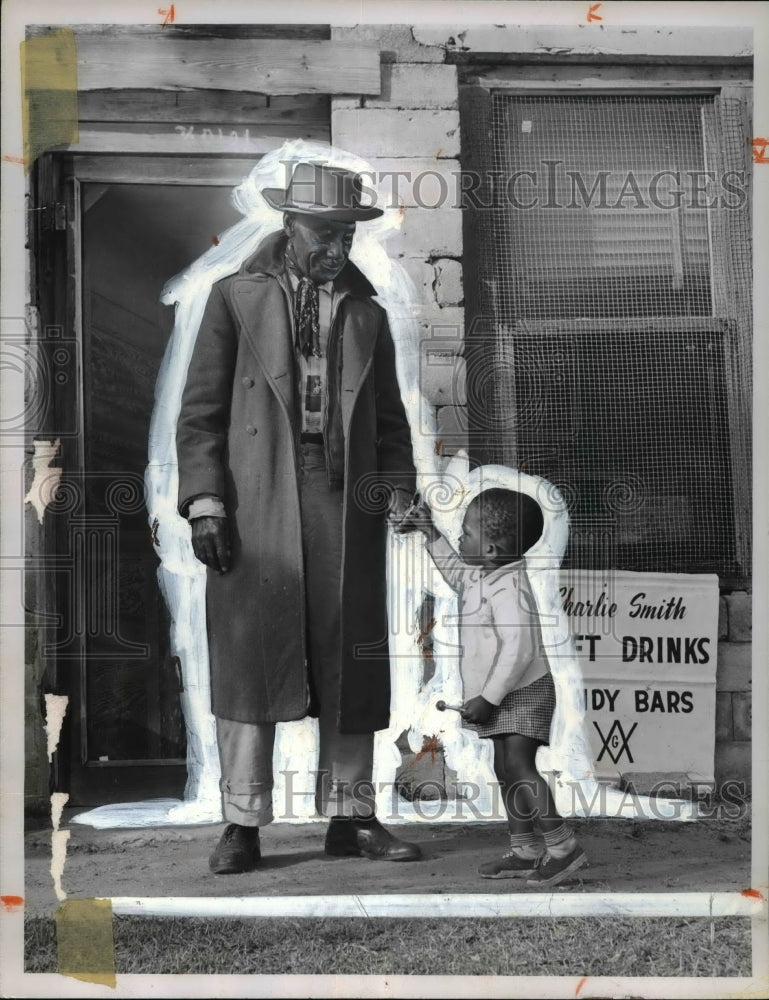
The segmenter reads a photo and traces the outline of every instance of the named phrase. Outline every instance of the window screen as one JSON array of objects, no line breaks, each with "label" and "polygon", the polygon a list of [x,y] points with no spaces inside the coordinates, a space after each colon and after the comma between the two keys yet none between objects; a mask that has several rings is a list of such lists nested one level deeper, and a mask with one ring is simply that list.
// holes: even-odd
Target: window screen
[{"label": "window screen", "polygon": [[506,317],[543,318],[561,317],[710,316],[711,306],[702,116],[703,101],[695,99],[659,100],[630,97],[547,97],[521,98],[497,94],[494,98],[495,158],[505,188],[497,188],[497,203],[506,215],[511,240],[498,243],[498,264],[501,275],[500,312]]},{"label": "window screen", "polygon": [[745,573],[745,546],[740,561],[735,540],[746,483],[746,404],[750,387],[750,236],[745,177],[724,176],[726,167],[740,165],[744,140],[738,112],[730,115],[710,97],[527,96],[492,91],[488,105],[490,120],[465,127],[479,149],[472,159],[486,174],[487,207],[471,209],[469,252],[480,260],[466,335],[482,344],[467,351],[475,366],[467,384],[472,430],[483,438],[481,460],[505,462],[558,483],[569,502],[572,528],[566,565],[646,571]]},{"label": "window screen", "polygon": [[677,334],[670,328],[653,331],[581,330],[543,336],[521,334],[507,341],[505,368],[515,373],[516,415],[511,431],[516,439],[519,469],[557,483],[569,505],[572,523],[567,565],[588,568],[612,567],[646,571],[696,566],[699,572],[727,572],[724,555],[731,550],[732,490],[729,462],[727,405],[724,384],[724,331],[715,329]]}]

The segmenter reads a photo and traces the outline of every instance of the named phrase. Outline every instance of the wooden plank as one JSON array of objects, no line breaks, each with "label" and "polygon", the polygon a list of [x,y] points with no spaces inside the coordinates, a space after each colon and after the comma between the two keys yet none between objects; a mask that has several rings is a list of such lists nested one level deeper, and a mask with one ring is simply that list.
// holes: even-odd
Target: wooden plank
[{"label": "wooden plank", "polygon": [[753,394],[752,348],[753,344],[752,277],[749,263],[740,259],[740,252],[749,253],[751,238],[750,206],[752,202],[751,129],[747,111],[747,102],[750,92],[742,88],[724,88],[714,106],[715,116],[706,135],[710,143],[709,158],[718,174],[731,169],[742,171],[748,180],[748,203],[742,211],[724,211],[713,213],[712,225],[714,249],[714,283],[720,287],[718,301],[724,303],[733,322],[731,343],[725,343],[724,352],[734,511],[735,549],[739,571],[750,574],[752,559],[752,458],[751,437]]},{"label": "wooden plank", "polygon": [[258,156],[278,148],[285,142],[285,135],[254,135],[232,136],[226,134],[227,130],[222,128],[222,135],[215,134],[175,133],[148,134],[144,131],[131,132],[123,131],[95,131],[81,128],[78,143],[60,147],[61,151],[92,153],[157,154],[179,154],[188,156],[225,153]]},{"label": "wooden plank", "polygon": [[178,91],[134,90],[129,91],[95,90],[82,92],[78,99],[78,117],[80,122],[160,122],[181,123],[210,122],[233,124],[269,124],[275,122],[289,122],[300,128],[325,122],[327,129],[330,116],[329,97],[324,95],[279,96],[271,97],[239,91]]},{"label": "wooden plank", "polygon": [[[240,39],[328,39],[332,36],[330,26],[322,24],[263,24],[253,23],[179,24],[165,24],[162,29],[164,35],[183,38],[202,39],[217,38]],[[118,37],[153,36],[158,33],[163,17],[159,16],[156,22],[143,24],[122,24],[84,23],[71,25],[77,37]],[[50,33],[51,27],[43,24],[28,24],[26,28],[26,37],[37,37]]]},{"label": "wooden plank", "polygon": [[604,333],[669,333],[672,337],[684,333],[700,334],[727,333],[729,329],[729,320],[710,316],[699,317],[677,316],[664,317],[602,318],[575,319],[521,320],[519,325],[510,331],[515,335],[583,334]]},{"label": "wooden plank", "polygon": [[594,79],[577,80],[550,85],[535,81],[510,81],[500,78],[478,77],[477,81],[480,85],[493,89],[499,89],[509,93],[519,93],[529,95],[542,95],[553,96],[583,92],[593,95],[660,96],[664,95],[687,96],[715,95],[719,92],[718,84],[704,80],[698,84],[688,83],[684,85],[674,83],[645,85],[634,82],[610,83]]},{"label": "wooden plank", "polygon": [[176,156],[141,156],[139,171],[136,159],[129,159],[122,155],[98,155],[80,154],[73,157],[75,174],[81,182],[186,185],[232,186],[240,183],[249,173],[258,157],[246,154],[241,158],[220,156],[188,158]]},{"label": "wooden plank", "polygon": [[257,92],[265,94],[346,93],[378,95],[380,91],[380,52],[376,46],[332,41],[215,39],[206,40],[179,38],[158,32],[144,37],[117,37],[79,36],[77,40],[78,90],[85,91],[109,89],[172,90],[179,88]]},{"label": "wooden plank", "polygon": [[284,139],[300,138],[322,142],[330,141],[330,123],[318,122],[301,127],[290,121],[274,121],[268,125],[260,124],[234,124],[221,119],[211,118],[202,122],[152,123],[93,122],[80,126],[79,141],[83,142],[83,136],[92,137],[98,135],[129,136],[144,135],[152,142],[163,136],[180,136],[192,143],[199,139],[227,139],[243,143],[245,148],[251,148],[251,144],[266,134]]},{"label": "wooden plank", "polygon": [[412,28],[413,38],[422,45],[445,47],[448,54],[468,61],[485,54],[541,55],[552,58],[555,51],[563,58],[578,56],[603,57],[613,60],[631,58],[650,60],[670,59],[700,61],[708,59],[750,60],[753,54],[752,33],[750,27],[688,27],[677,30],[666,27],[641,26],[630,29],[620,26],[603,25],[477,25],[465,26],[418,24]]},{"label": "wooden plank", "polygon": [[728,83],[750,84],[753,69],[749,66],[717,65],[680,65],[675,67],[643,64],[599,64],[587,66],[583,63],[564,63],[540,62],[495,65],[479,76],[468,76],[462,82],[472,84],[508,86],[512,82],[528,88],[540,84],[603,86],[622,88],[633,85],[658,86],[663,89],[673,89],[682,86],[702,87],[711,86],[718,87]]},{"label": "wooden plank", "polygon": [[205,119],[210,120],[218,114],[225,116],[228,122],[250,121],[267,110],[268,99],[265,95],[238,93],[227,91],[175,91],[139,90],[121,91],[104,89],[80,92],[78,99],[78,118],[80,122],[193,122]]}]

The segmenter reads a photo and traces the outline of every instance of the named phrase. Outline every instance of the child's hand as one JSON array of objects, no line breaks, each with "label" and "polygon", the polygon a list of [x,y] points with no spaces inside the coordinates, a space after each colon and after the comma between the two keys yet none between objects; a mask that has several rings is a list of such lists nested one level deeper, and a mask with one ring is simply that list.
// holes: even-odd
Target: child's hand
[{"label": "child's hand", "polygon": [[439,534],[433,523],[430,508],[420,497],[416,497],[414,501],[405,513],[402,519],[393,528],[398,533],[403,533],[408,531],[419,530],[429,538],[435,538]]},{"label": "child's hand", "polygon": [[395,487],[391,493],[388,513],[388,517],[392,525],[397,530],[404,521],[405,517],[411,510],[414,504],[415,500],[409,492],[404,489]]},{"label": "child's hand", "polygon": [[463,719],[468,722],[478,725],[484,724],[488,719],[491,714],[492,710],[495,706],[480,695],[471,699],[461,707],[460,713]]}]

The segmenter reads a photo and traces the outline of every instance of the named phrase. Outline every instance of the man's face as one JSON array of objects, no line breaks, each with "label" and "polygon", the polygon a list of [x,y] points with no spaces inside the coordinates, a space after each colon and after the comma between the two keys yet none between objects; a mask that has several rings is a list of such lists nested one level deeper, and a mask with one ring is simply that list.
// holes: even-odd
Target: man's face
[{"label": "man's face", "polygon": [[318,284],[322,284],[336,278],[346,263],[351,249],[356,224],[321,219],[316,217],[295,215],[285,217],[284,228],[289,237],[293,250],[296,263],[302,273]]}]

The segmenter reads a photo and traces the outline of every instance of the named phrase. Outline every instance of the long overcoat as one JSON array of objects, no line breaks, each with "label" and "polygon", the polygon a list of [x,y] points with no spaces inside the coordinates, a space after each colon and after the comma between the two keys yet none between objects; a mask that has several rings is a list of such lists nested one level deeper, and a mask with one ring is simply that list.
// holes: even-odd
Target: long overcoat
[{"label": "long overcoat", "polygon": [[[232,536],[231,568],[224,575],[208,570],[206,604],[214,715],[248,723],[297,720],[308,714],[310,703],[306,645],[306,606],[297,457],[300,424],[292,314],[284,269],[285,236],[274,232],[235,274],[216,283],[210,293],[188,370],[177,429],[180,513],[199,495],[216,495],[224,500]],[[385,581],[386,507],[392,487],[415,488],[411,436],[396,378],[394,349],[385,312],[371,297],[377,292],[349,260],[333,285],[339,297],[330,335],[340,337],[339,391],[344,439],[344,540],[341,584],[342,638],[338,722],[341,732],[371,732],[389,725],[390,692]]]}]

